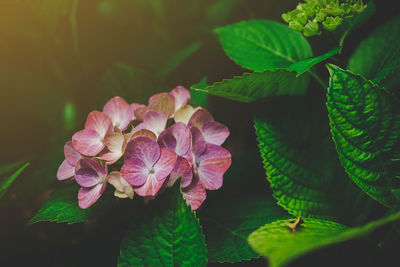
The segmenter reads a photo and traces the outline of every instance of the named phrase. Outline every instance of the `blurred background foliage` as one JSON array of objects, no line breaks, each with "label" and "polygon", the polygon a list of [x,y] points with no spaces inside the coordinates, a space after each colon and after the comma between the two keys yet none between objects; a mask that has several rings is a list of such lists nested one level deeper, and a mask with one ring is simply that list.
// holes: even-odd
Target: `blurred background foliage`
[{"label": "blurred background foliage", "polygon": [[[296,6],[297,0],[115,0],[0,0],[0,76],[1,166],[19,161],[32,163],[14,182],[0,202],[0,234],[1,266],[20,266],[26,264],[33,266],[105,266],[115,266],[124,227],[128,216],[116,219],[112,212],[99,222],[89,222],[77,225],[43,223],[24,229],[24,224],[31,218],[51,192],[61,184],[56,181],[56,171],[63,158],[63,145],[77,129],[82,128],[87,114],[94,109],[100,110],[109,98],[118,95],[130,102],[146,103],[149,96],[157,92],[168,91],[178,85],[188,87],[201,81],[213,82],[240,74],[244,71],[226,56],[212,32],[214,28],[243,20],[266,19],[282,22],[280,15]],[[271,99],[251,106],[236,102],[207,96],[207,105],[218,121],[227,124],[232,131],[227,146],[235,158],[253,154],[254,161],[250,160],[248,169],[235,167],[227,176],[232,179],[218,197],[218,192],[212,192],[205,206],[224,197],[242,194],[241,190],[267,192],[268,187],[257,151],[252,121],[252,111],[267,104]],[[381,22],[398,13],[399,9],[392,6],[390,1],[376,1],[378,13],[372,20],[347,39],[341,58],[348,57],[362,38]],[[335,39],[322,36],[310,39],[316,55],[326,52],[326,46],[333,43]],[[312,84],[309,93],[322,98],[324,94]],[[205,95],[195,95],[196,102],[205,103]],[[254,179],[251,183],[243,182],[244,177]]]}]

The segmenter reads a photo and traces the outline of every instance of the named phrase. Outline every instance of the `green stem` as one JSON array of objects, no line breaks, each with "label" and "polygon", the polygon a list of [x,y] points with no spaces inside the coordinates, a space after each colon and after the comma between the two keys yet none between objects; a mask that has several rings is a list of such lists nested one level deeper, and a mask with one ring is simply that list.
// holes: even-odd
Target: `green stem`
[{"label": "green stem", "polygon": [[308,71],[311,76],[322,86],[324,90],[327,90],[328,86],[314,71],[308,70],[310,71]]}]

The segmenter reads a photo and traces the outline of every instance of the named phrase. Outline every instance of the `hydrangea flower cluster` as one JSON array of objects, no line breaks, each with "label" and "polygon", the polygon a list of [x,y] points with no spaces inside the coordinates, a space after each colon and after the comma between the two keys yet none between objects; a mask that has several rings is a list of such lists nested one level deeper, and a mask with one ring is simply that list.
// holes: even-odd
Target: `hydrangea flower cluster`
[{"label": "hydrangea flower cluster", "polygon": [[211,114],[205,109],[200,107],[194,108],[188,104],[190,97],[189,91],[179,86],[168,93],[159,93],[150,98],[147,106],[135,103],[129,105],[123,98],[115,97],[108,101],[102,111],[93,111],[89,113],[84,129],[77,132],[72,136],[72,141],[67,142],[64,147],[65,158],[58,170],[57,176],[58,180],[73,179],[81,186],[78,195],[79,206],[84,209],[94,204],[104,192],[108,183],[115,187],[115,196],[122,198],[133,198],[134,194],[144,197],[155,197],[161,189],[172,186],[179,179],[184,198],[194,211],[206,200],[206,190],[215,190],[221,188],[223,181],[223,175],[230,166],[231,162],[231,153],[221,146],[230,134],[227,127],[215,121]]},{"label": "hydrangea flower cluster", "polygon": [[301,32],[303,32],[304,36],[308,37],[321,34],[320,26],[329,31],[333,31],[342,24],[344,18],[352,17],[353,16],[364,11],[366,7],[361,0],[305,0],[305,3],[299,3],[296,8],[296,9],[282,15],[283,20],[289,24],[289,28]]}]

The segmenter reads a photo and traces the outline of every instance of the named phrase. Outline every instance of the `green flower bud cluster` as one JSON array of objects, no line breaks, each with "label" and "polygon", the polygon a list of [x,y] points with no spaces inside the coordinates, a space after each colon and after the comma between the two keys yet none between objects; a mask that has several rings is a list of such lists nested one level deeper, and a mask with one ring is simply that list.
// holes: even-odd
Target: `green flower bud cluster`
[{"label": "green flower bud cluster", "polygon": [[303,33],[307,37],[313,36],[321,34],[320,28],[330,31],[333,31],[342,24],[344,18],[348,18],[364,11],[366,7],[362,0],[303,0],[306,2],[297,4],[296,9],[282,15],[283,20],[289,24],[289,28]]}]

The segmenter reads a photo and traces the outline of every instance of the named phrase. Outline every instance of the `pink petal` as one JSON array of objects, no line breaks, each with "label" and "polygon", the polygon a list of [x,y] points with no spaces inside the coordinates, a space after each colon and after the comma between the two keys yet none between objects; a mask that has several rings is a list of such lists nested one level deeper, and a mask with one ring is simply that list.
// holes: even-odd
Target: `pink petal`
[{"label": "pink petal", "polygon": [[64,147],[64,152],[65,158],[68,162],[70,165],[75,166],[78,161],[82,158],[81,154],[76,150],[74,148],[72,144],[72,141],[70,141],[66,143]]},{"label": "pink petal", "polygon": [[[130,106],[131,118],[132,121],[138,119],[135,114],[136,110],[140,108],[145,108],[145,105],[134,103],[133,102]],[[143,113],[141,118],[143,118],[144,114],[144,111]]]},{"label": "pink petal", "polygon": [[184,188],[188,186],[189,186],[192,181],[193,174],[191,165],[189,163],[186,159],[182,157],[178,157],[173,170],[172,170],[168,180],[167,181],[167,186],[171,187],[175,182],[177,179],[181,178],[181,187]]},{"label": "pink petal", "polygon": [[166,176],[165,178],[161,180],[157,179],[155,174],[150,174],[147,179],[145,184],[138,188],[135,188],[135,193],[136,193],[141,196],[155,196],[158,192],[162,186],[166,179]]},{"label": "pink petal", "polygon": [[158,180],[165,180],[166,177],[170,174],[174,167],[177,159],[177,157],[176,153],[172,150],[168,148],[161,148],[161,154],[159,159],[155,165],[154,164],[154,169],[155,175]]},{"label": "pink petal", "polygon": [[163,112],[165,112],[169,118],[175,111],[175,107],[174,98],[170,95],[167,93],[161,93],[153,96],[149,99],[149,106],[148,104],[149,109],[162,113]]},{"label": "pink petal", "polygon": [[210,121],[214,121],[214,120],[211,114],[206,110],[202,108],[201,108],[196,111],[195,112],[190,119],[188,125],[191,126],[195,126],[200,130],[202,130],[205,123]]},{"label": "pink petal", "polygon": [[202,133],[204,138],[206,142],[212,144],[219,145],[223,144],[229,135],[229,129],[224,125],[220,123],[213,121],[208,121],[210,122],[206,122],[203,126]]},{"label": "pink petal", "polygon": [[124,179],[130,184],[134,186],[142,186],[147,181],[149,173],[148,169],[143,161],[137,158],[132,158],[128,160],[126,160],[121,169],[121,175],[123,179]]},{"label": "pink petal", "polygon": [[187,105],[190,99],[190,93],[188,90],[181,86],[177,86],[177,87],[170,91],[169,94],[173,97],[175,104],[175,112]]},{"label": "pink petal", "polygon": [[57,172],[57,179],[60,180],[64,180],[73,177],[75,173],[75,166],[70,165],[67,160],[64,160],[60,166]]},{"label": "pink petal", "polygon": [[102,183],[104,184],[97,184],[96,186],[89,188],[81,187],[78,193],[78,200],[79,206],[83,209],[85,209],[89,207],[95,203],[100,197],[103,193],[106,187],[107,183]]},{"label": "pink petal", "polygon": [[88,156],[95,156],[101,151],[102,151],[105,146],[103,141],[101,137],[96,131],[88,129],[84,129],[74,134],[72,138],[72,144],[74,149],[75,149],[82,154]]},{"label": "pink petal", "polygon": [[205,151],[206,147],[206,143],[200,131],[197,127],[193,126],[191,127],[192,141],[192,151],[195,156],[195,157],[199,157]]},{"label": "pink petal", "polygon": [[199,179],[206,189],[210,190],[214,190],[219,189],[222,185],[223,179],[223,175],[230,166],[231,164],[231,155],[229,151],[219,146],[211,144],[207,144],[206,149],[202,155],[198,158],[195,159],[198,163],[197,170]]},{"label": "pink petal", "polygon": [[190,128],[183,123],[179,122],[174,124],[171,126],[159,136],[159,142],[161,146],[167,147],[173,150],[180,156],[187,154],[190,147],[191,135]]},{"label": "pink petal", "polygon": [[124,179],[122,177],[120,173],[121,172],[114,171],[109,174],[108,177],[107,181],[115,187],[118,191],[123,193],[128,197],[132,199],[134,194],[134,190],[130,184]]},{"label": "pink petal", "polygon": [[96,111],[92,111],[88,116],[86,121],[85,128],[86,129],[93,130],[97,132],[100,137],[100,138],[104,138],[107,133],[111,131],[113,127],[112,122],[109,116],[102,112]]},{"label": "pink petal", "polygon": [[105,167],[104,167],[97,161],[93,159],[85,158],[87,159],[83,159],[79,160],[76,166],[75,171],[75,179],[79,185],[86,187],[91,187],[103,182],[106,177],[107,173]]},{"label": "pink petal", "polygon": [[164,112],[161,113],[153,110],[149,110],[145,113],[144,117],[144,121],[137,126],[134,130],[135,132],[144,129],[148,130],[156,134],[157,136],[165,129],[168,118],[167,114]]},{"label": "pink petal", "polygon": [[187,188],[182,189],[183,196],[186,200],[187,204],[191,206],[192,210],[195,210],[199,208],[202,204],[206,198],[206,191],[204,187],[201,183],[197,182],[195,184],[190,186]]},{"label": "pink petal", "polygon": [[120,97],[117,96],[109,100],[105,105],[103,109],[103,112],[111,119],[113,126],[117,127],[122,131],[124,131],[128,126],[131,121],[132,117],[132,112],[130,106],[125,100]]},{"label": "pink petal", "polygon": [[128,144],[126,148],[125,153],[124,160],[127,161],[134,158],[141,160],[145,165],[149,169],[151,169],[160,157],[160,152],[161,154],[160,148],[157,142],[152,139],[148,137],[143,136],[139,136],[131,140]]}]

